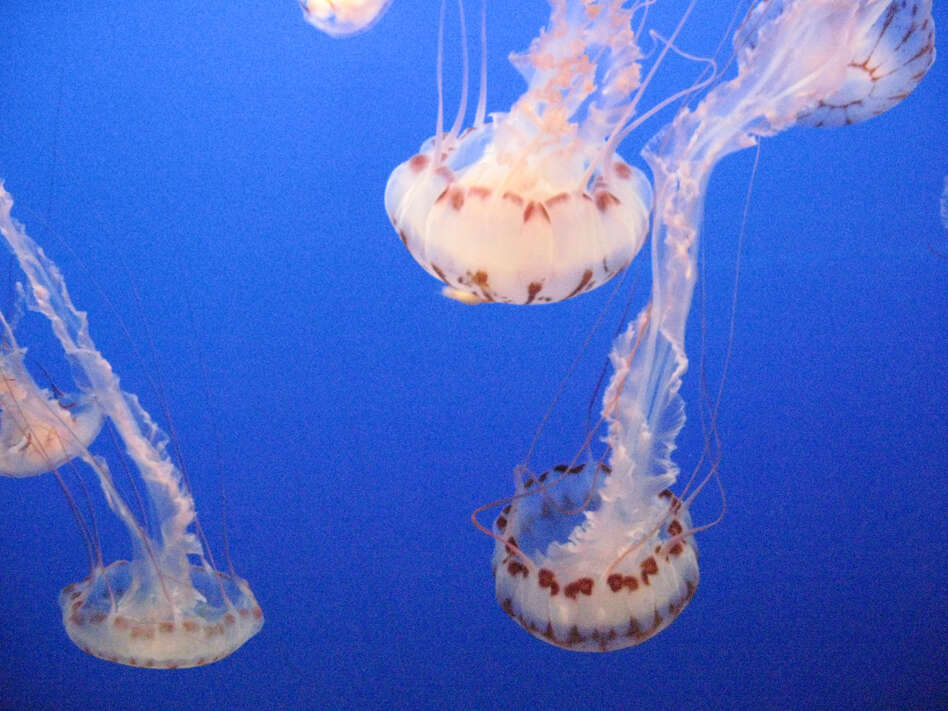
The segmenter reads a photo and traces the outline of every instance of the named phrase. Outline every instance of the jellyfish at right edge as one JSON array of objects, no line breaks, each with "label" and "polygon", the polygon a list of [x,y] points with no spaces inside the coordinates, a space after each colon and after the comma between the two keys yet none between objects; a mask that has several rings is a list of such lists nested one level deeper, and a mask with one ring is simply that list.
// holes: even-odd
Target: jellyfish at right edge
[{"label": "jellyfish at right edge", "polygon": [[[0,231],[27,278],[19,291],[28,308],[45,316],[60,344],[80,393],[76,406],[94,409],[83,426],[77,428],[67,408],[40,393],[23,366],[21,349],[16,345],[6,320],[5,354],[0,363],[7,385],[6,396],[0,396],[4,429],[11,423],[32,435],[30,446],[52,441],[57,447],[45,452],[33,468],[56,469],[69,454],[95,471],[108,505],[128,529],[133,545],[133,557],[104,565],[97,550],[88,578],[64,588],[59,597],[67,636],[83,651],[108,661],[138,667],[172,669],[210,664],[232,653],[262,628],[263,614],[247,582],[233,573],[218,572],[192,528],[196,523],[194,502],[181,472],[168,453],[169,439],[131,393],[121,390],[119,378],[91,340],[86,314],[74,307],[59,269],[11,216],[13,201],[0,182]],[[137,519],[115,486],[106,459],[88,450],[104,417],[108,419],[127,455],[137,468],[155,516],[151,530]],[[27,402],[37,415],[16,418]],[[53,426],[57,434],[51,438],[36,433]]]},{"label": "jellyfish at right edge", "polygon": [[539,476],[522,478],[493,525],[495,548],[492,562],[497,599],[504,611],[538,639],[574,651],[609,651],[636,645],[664,629],[680,614],[695,593],[699,578],[693,527],[688,518],[690,499],[671,494],[679,471],[671,456],[686,414],[679,389],[689,363],[684,348],[685,327],[699,270],[697,258],[704,197],[711,171],[723,157],[795,125],[837,126],[864,120],[891,108],[915,89],[935,59],[931,0],[762,0],[751,8],[733,39],[739,76],[712,88],[694,109],[685,108],[646,145],[643,155],[654,175],[655,207],[651,235],[652,287],[647,305],[616,340],[610,356],[614,372],[603,397],[602,416],[607,428],[603,458],[574,466],[561,465]]},{"label": "jellyfish at right edge", "polygon": [[367,31],[379,20],[391,4],[391,0],[298,0],[305,20],[310,24],[331,37],[340,38],[348,37]]}]

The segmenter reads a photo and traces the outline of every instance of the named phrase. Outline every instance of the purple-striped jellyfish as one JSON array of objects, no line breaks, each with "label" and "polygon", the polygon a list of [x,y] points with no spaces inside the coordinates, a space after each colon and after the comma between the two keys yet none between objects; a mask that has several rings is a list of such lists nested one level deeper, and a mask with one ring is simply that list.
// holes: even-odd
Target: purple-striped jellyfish
[{"label": "purple-striped jellyfish", "polygon": [[[639,48],[642,26],[632,27],[636,16],[643,18],[650,3],[553,1],[550,23],[525,52],[511,55],[511,61],[527,82],[527,89],[509,110],[486,116],[485,39],[482,33],[481,87],[472,127],[461,130],[466,107],[467,70],[460,108],[452,127],[444,132],[440,107],[434,136],[423,144],[418,153],[392,171],[385,190],[386,211],[401,241],[420,265],[446,285],[442,293],[469,303],[545,304],[571,298],[600,286],[622,271],[637,254],[647,236],[653,191],[646,176],[615,153],[620,141],[641,122],[683,95],[677,92],[644,112],[639,109],[643,95],[675,36],[647,59]],[[439,42],[439,108],[441,53]]]},{"label": "purple-striped jellyfish", "polygon": [[[671,456],[686,413],[678,388],[689,363],[684,348],[685,327],[698,272],[697,255],[705,191],[713,168],[723,157],[795,125],[838,126],[868,119],[895,106],[917,86],[935,58],[931,0],[762,0],[753,5],[732,39],[739,74],[714,86],[694,108],[684,108],[646,146],[642,154],[653,174],[655,198],[651,232],[651,292],[647,305],[616,340],[611,353],[612,375],[603,397],[605,455],[584,465],[558,467],[540,476],[517,474],[517,489],[493,524],[495,550],[492,561],[498,601],[506,612],[533,635],[555,645],[578,651],[609,651],[638,644],[667,627],[692,599],[699,580],[697,553],[688,508],[700,486],[687,497],[670,493],[679,471]],[[557,33],[562,22],[598,27],[597,23],[625,22],[627,15],[616,11],[623,2],[552,1],[553,16],[548,34]],[[623,24],[608,24],[591,36],[636,36]]]},{"label": "purple-striped jellyfish", "polygon": [[[65,629],[72,641],[86,653],[117,663],[148,668],[181,668],[207,664],[228,656],[262,628],[263,615],[246,581],[234,574],[218,571],[196,532],[195,505],[184,477],[168,453],[169,440],[132,393],[123,391],[110,363],[99,353],[90,335],[86,314],[74,307],[59,269],[11,216],[13,201],[0,182],[0,231],[27,278],[19,291],[28,308],[45,316],[62,348],[79,392],[69,408],[35,385],[23,365],[23,350],[17,346],[7,321],[0,368],[7,384],[0,397],[4,461],[28,473],[54,470],[70,459],[83,463],[95,472],[108,504],[130,532],[133,551],[131,560],[104,565],[94,535],[87,539],[92,570],[86,580],[65,587],[59,596]],[[106,459],[89,449],[105,417],[140,476],[151,513],[151,527],[138,519],[116,488]],[[20,434],[25,442],[8,448],[7,443]]]},{"label": "purple-striped jellyfish", "polygon": [[338,38],[351,36],[367,31],[380,19],[391,3],[391,0],[299,0],[304,17],[308,23],[330,36]]}]

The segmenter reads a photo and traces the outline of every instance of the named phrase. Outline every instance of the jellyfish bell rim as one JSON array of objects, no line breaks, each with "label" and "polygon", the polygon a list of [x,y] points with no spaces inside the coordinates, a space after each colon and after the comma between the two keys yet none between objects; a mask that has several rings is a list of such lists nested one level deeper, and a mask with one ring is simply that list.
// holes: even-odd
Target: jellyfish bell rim
[{"label": "jellyfish bell rim", "polygon": [[[65,586],[59,596],[65,630],[71,641],[84,652],[110,662],[142,668],[179,669],[211,664],[229,656],[260,631],[264,623],[263,613],[247,582],[242,578],[197,565],[190,565],[190,586],[199,580],[206,591],[215,596],[214,588],[229,587],[232,591],[218,604],[199,592],[189,609],[181,609],[154,592],[144,595],[135,574],[137,561],[120,560],[94,570],[85,580]],[[143,598],[151,614],[137,615],[135,609],[141,609]],[[93,600],[95,594],[102,599]]]}]

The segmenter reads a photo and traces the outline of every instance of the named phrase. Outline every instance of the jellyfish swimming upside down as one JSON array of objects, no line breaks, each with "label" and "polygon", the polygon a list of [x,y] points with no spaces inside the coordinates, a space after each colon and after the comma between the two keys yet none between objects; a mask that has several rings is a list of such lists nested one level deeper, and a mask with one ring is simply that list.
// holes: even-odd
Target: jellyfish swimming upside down
[{"label": "jellyfish swimming upside down", "polygon": [[[67,636],[83,651],[109,661],[137,667],[172,669],[210,664],[232,653],[262,628],[263,614],[247,582],[235,574],[218,571],[193,528],[197,525],[194,502],[184,476],[169,454],[169,440],[133,394],[122,390],[110,363],[98,351],[90,335],[86,314],[74,307],[59,269],[11,216],[13,201],[0,182],[0,232],[27,278],[20,291],[28,308],[46,317],[69,363],[79,394],[66,406],[35,384],[23,365],[23,355],[5,318],[0,370],[5,383],[0,392],[0,464],[8,476],[23,476],[56,470],[70,460],[83,463],[95,473],[108,505],[126,527],[132,540],[133,557],[105,565],[94,535],[89,537],[91,571],[85,580],[65,587],[59,597]],[[144,485],[136,485],[152,513],[150,525],[138,519],[115,486],[106,457],[89,451],[106,417]]]},{"label": "jellyfish swimming upside down", "polygon": [[[601,405],[607,455],[583,465],[558,467],[538,476],[517,476],[516,489],[495,521],[492,533],[496,541],[492,563],[497,598],[504,611],[537,638],[572,651],[610,651],[638,644],[665,628],[680,614],[695,593],[699,578],[694,532],[687,509],[699,487],[687,498],[671,494],[679,470],[670,457],[686,415],[679,388],[688,363],[684,347],[685,328],[698,271],[697,257],[704,196],[710,174],[720,159],[794,125],[838,126],[861,121],[889,110],[913,91],[934,61],[934,33],[930,0],[763,0],[753,5],[732,39],[738,67],[737,77],[714,86],[694,108],[685,108],[646,145],[642,153],[654,176],[655,196],[651,251],[653,279],[648,303],[617,339],[611,353],[612,375]],[[566,18],[582,18],[589,2],[555,2],[549,34]]]}]

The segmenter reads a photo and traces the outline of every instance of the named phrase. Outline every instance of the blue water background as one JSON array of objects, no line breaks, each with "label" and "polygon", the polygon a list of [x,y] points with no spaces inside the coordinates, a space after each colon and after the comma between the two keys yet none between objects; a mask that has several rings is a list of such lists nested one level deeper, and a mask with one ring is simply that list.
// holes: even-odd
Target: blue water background
[{"label": "blue water background", "polygon": [[[76,304],[88,310],[98,346],[156,417],[161,409],[148,384],[150,335],[203,522],[220,557],[220,468],[225,472],[232,557],[267,614],[264,630],[225,662],[172,674],[116,666],[81,653],[64,634],[56,599],[60,588],[85,576],[88,564],[73,519],[52,477],[0,481],[0,709],[524,708],[945,708],[948,704],[948,579],[946,571],[948,442],[948,234],[939,219],[939,197],[948,165],[948,57],[940,59],[912,97],[881,118],[843,130],[793,130],[763,144],[747,221],[732,353],[718,422],[728,511],[721,525],[699,535],[702,581],[694,600],[671,627],[640,647],[606,655],[575,655],[536,641],[509,620],[495,603],[489,561],[493,543],[468,522],[473,508],[512,492],[511,473],[607,295],[606,290],[553,307],[465,307],[445,299],[397,240],[381,205],[386,176],[434,131],[437,3],[399,0],[371,34],[334,42],[304,23],[294,2],[41,3],[11,0],[0,9],[0,174],[16,201],[16,214],[63,268]],[[724,161],[709,184],[704,238],[707,249],[706,301],[697,300],[687,343],[695,363],[684,389],[690,416],[676,459],[689,471],[701,450],[696,362],[703,351],[713,389],[722,373],[743,205],[755,155],[747,151]],[[508,107],[523,86],[505,55],[526,45],[546,18],[545,2],[490,3],[490,110]],[[570,459],[582,435],[585,413],[609,340],[606,332],[596,338],[551,423],[537,467]],[[688,51],[710,54],[723,34],[734,6],[702,0],[680,43]],[[33,357],[67,382],[55,345],[40,321],[27,319],[18,335]],[[108,559],[127,556],[129,544],[95,489]],[[454,23],[447,32],[446,85],[450,116],[459,91],[458,34]],[[652,100],[684,86],[697,68],[675,59],[655,83]],[[699,524],[717,516],[720,497],[708,488],[693,507]],[[17,270],[0,259],[0,299],[7,310]],[[622,153],[631,159],[669,113],[628,139]],[[669,3],[655,12],[656,27],[669,34],[683,3]],[[944,3],[935,20],[948,35]]]}]

